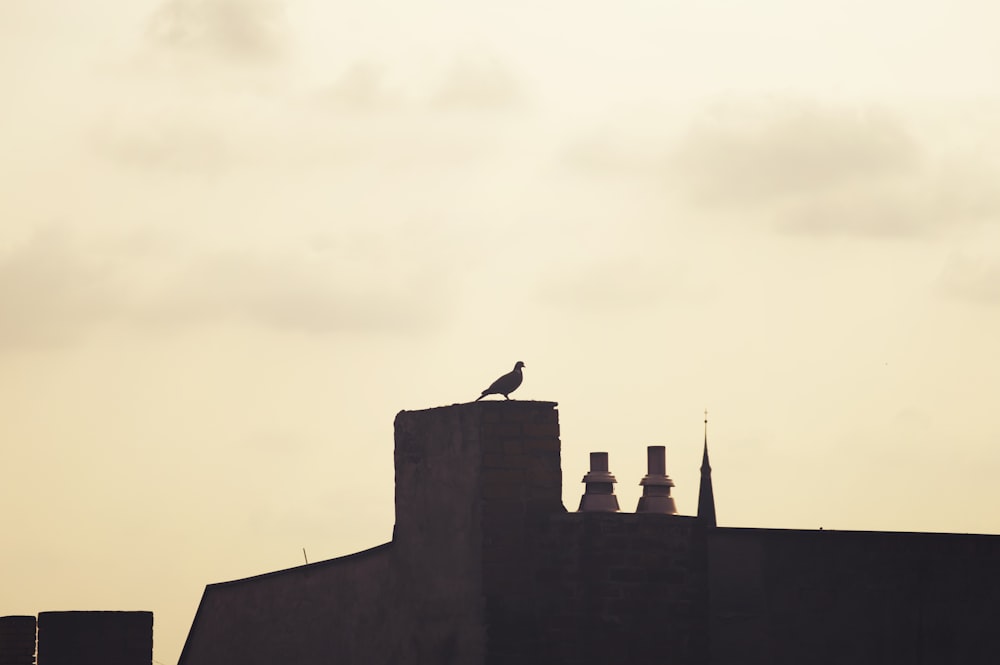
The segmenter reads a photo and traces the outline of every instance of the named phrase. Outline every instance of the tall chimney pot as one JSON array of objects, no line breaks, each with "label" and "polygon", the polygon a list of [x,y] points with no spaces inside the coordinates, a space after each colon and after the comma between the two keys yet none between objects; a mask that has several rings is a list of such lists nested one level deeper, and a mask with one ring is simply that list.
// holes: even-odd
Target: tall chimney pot
[{"label": "tall chimney pot", "polygon": [[590,457],[590,471],[584,476],[582,481],[586,484],[578,512],[616,512],[620,510],[617,498],[614,494],[613,486],[616,482],[614,475],[609,472],[608,452],[591,452]]},{"label": "tall chimney pot", "polygon": [[648,446],[647,450],[648,474],[639,482],[643,489],[643,494],[640,498],[636,509],[636,513],[656,513],[673,515],[677,513],[675,501],[670,495],[670,488],[676,485],[665,473],[665,446]]}]

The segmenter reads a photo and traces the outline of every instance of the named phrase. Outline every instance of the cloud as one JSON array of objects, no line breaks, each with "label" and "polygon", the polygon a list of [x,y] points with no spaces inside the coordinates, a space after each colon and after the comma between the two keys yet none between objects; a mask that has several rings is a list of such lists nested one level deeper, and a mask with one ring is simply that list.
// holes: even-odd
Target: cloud
[{"label": "cloud", "polygon": [[474,58],[464,57],[457,60],[441,85],[431,98],[431,103],[434,108],[445,110],[504,110],[517,106],[523,99],[523,92],[520,84],[511,72],[496,59],[483,57]]},{"label": "cloud", "polygon": [[259,135],[273,129],[280,114],[272,112],[287,84],[287,73],[281,66],[289,44],[282,0],[160,0],[147,20],[145,37],[137,51],[114,70],[112,94],[94,97],[103,103],[89,139],[100,156],[128,169],[137,168],[168,173],[216,173],[227,169],[254,150],[265,160]]},{"label": "cloud", "polygon": [[810,103],[737,104],[712,110],[694,124],[676,147],[672,161],[672,173],[690,198],[700,205],[730,207],[767,203],[791,197],[817,193],[872,179],[911,173],[919,166],[920,152],[916,143],[898,119],[884,111],[869,109],[845,109]]},{"label": "cloud", "polygon": [[114,162],[128,169],[138,168],[175,173],[215,173],[230,167],[235,162],[235,151],[231,140],[221,129],[178,119],[154,117],[144,118],[137,117],[115,122],[105,121],[93,134],[94,144],[99,153]]},{"label": "cloud", "polygon": [[400,108],[400,99],[388,91],[386,86],[385,67],[372,61],[365,60],[354,63],[330,88],[321,94],[321,100],[337,110],[367,112]]},{"label": "cloud", "polygon": [[433,326],[443,316],[448,292],[444,278],[434,270],[413,266],[391,266],[379,262],[365,266],[355,260],[308,251],[296,251],[283,254],[260,255],[227,253],[208,254],[195,258],[160,297],[152,319],[174,324],[193,321],[226,320],[244,321],[271,328],[316,333],[356,332],[404,332]]},{"label": "cloud", "polygon": [[941,283],[946,294],[955,298],[985,304],[1000,305],[1000,256],[972,256],[961,254],[955,256],[946,264],[941,277]]},{"label": "cloud", "polygon": [[28,347],[61,345],[73,342],[100,322],[112,317],[119,306],[116,290],[116,276],[112,265],[99,254],[82,251],[61,228],[53,226],[38,231],[22,246],[0,255],[0,347]]},{"label": "cloud", "polygon": [[970,165],[939,164],[937,172],[926,170],[907,178],[866,181],[796,199],[776,207],[775,219],[778,230],[792,234],[820,235],[841,234],[864,236],[902,236],[934,233],[952,227],[962,226],[1000,213],[1000,196],[988,182],[988,169],[984,166],[980,169]]},{"label": "cloud", "polygon": [[305,243],[281,251],[253,252],[185,251],[165,241],[160,250],[149,249],[149,237],[126,241],[82,243],[64,227],[51,227],[37,232],[27,243],[0,256],[0,347],[49,347],[79,342],[101,324],[125,325],[138,330],[167,331],[208,324],[229,323],[311,334],[414,332],[438,326],[451,310],[450,283],[440,262],[407,261],[404,248],[392,253],[374,240],[359,251],[357,243],[339,245],[331,249]]},{"label": "cloud", "polygon": [[[499,59],[488,55],[470,56],[453,57],[443,70],[425,67],[424,63],[398,61],[388,64],[370,59],[361,59],[352,63],[333,84],[319,93],[318,100],[321,105],[340,111],[393,111],[397,116],[428,117],[427,111],[486,111],[505,110],[515,107],[523,101],[524,93],[520,81]],[[438,84],[428,86],[427,79],[439,78]]]},{"label": "cloud", "polygon": [[210,56],[233,63],[254,64],[273,62],[283,54],[286,44],[282,6],[277,0],[165,0],[151,17],[148,34],[150,40],[156,47],[179,55]]},{"label": "cloud", "polygon": [[388,171],[419,170],[423,176],[434,179],[436,172],[427,165],[449,168],[489,162],[489,157],[507,147],[502,131],[522,119],[499,114],[464,114],[461,119],[450,113],[427,111],[427,89],[408,92],[397,87],[398,80],[389,81],[382,66],[367,60],[355,63],[331,86],[302,98],[278,95],[265,97],[249,94],[200,94],[184,86],[177,90],[151,82],[143,100],[122,109],[110,109],[102,114],[91,133],[92,145],[100,157],[127,169],[139,168],[156,174],[215,174],[236,169],[261,170],[284,179],[290,170],[352,168],[360,164],[375,165]]},{"label": "cloud", "polygon": [[[154,17],[148,46],[122,70],[121,93],[129,95],[130,103],[109,105],[99,115],[90,139],[100,156],[128,169],[138,168],[162,174],[214,174],[234,169],[261,170],[285,177],[290,170],[349,169],[364,164],[394,170],[417,170],[432,177],[431,163],[449,168],[485,163],[492,154],[508,148],[509,125],[527,120],[516,114],[470,112],[510,108],[522,98],[518,82],[497,60],[487,57],[449,59],[435,70],[423,60],[383,62],[372,57],[353,60],[328,84],[306,90],[291,88],[289,70],[283,67],[228,66],[230,62],[251,64],[277,61],[283,37],[279,7],[274,1],[253,0],[245,4],[223,0],[167,0]],[[238,40],[260,44],[236,46],[230,33],[233,15],[239,16],[240,34],[256,32],[258,24],[263,36]],[[435,74],[444,76],[435,86]]]},{"label": "cloud", "polygon": [[973,154],[935,154],[929,141],[920,141],[899,117],[884,110],[848,108],[813,103],[781,102],[735,104],[711,111],[696,122],[678,142],[668,162],[668,186],[691,205],[702,210],[770,220],[779,232],[801,235],[907,236],[933,233],[1000,213],[1000,195],[992,185],[998,175],[993,167]]}]

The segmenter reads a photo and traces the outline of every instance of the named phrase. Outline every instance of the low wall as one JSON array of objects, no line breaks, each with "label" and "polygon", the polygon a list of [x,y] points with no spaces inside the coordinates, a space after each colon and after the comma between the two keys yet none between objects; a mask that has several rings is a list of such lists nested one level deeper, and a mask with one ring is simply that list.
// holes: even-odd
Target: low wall
[{"label": "low wall", "polygon": [[0,617],[0,665],[33,665],[36,645],[36,618],[31,615],[17,615]]},{"label": "low wall", "polygon": [[38,615],[38,665],[150,665],[152,661],[153,629],[153,616],[152,612],[130,611],[68,611],[64,612],[43,612]]}]

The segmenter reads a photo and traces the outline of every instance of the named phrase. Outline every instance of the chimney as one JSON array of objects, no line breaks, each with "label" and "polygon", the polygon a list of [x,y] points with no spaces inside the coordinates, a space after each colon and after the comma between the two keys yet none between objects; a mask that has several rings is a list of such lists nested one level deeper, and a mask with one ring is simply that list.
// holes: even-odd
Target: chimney
[{"label": "chimney", "polygon": [[410,608],[416,617],[413,651],[406,660],[415,663],[482,663],[492,645],[518,645],[532,635],[530,617],[510,611],[532,595],[538,586],[533,564],[541,533],[551,515],[563,513],[558,412],[555,403],[523,400],[499,400],[474,402],[417,411],[400,411],[395,421],[396,520],[392,548],[396,601]]},{"label": "chimney", "polygon": [[499,402],[487,401],[399,413],[395,421],[395,475],[396,521],[393,540],[435,551],[442,549],[452,554],[467,548],[471,556],[481,548],[483,537],[488,542],[512,537],[524,522],[537,520],[552,512],[562,512],[560,452],[558,413],[553,402],[512,400]]},{"label": "chimney", "polygon": [[609,472],[608,452],[591,452],[590,457],[590,471],[584,476],[582,481],[586,484],[585,492],[582,497],[578,512],[619,512],[619,506],[617,498],[614,494],[613,486],[616,482],[614,475]]},{"label": "chimney", "polygon": [[674,499],[670,495],[670,488],[674,486],[674,482],[665,474],[665,446],[647,446],[648,473],[639,483],[643,488],[643,495],[639,498],[636,513],[654,513],[674,515],[677,511]]}]

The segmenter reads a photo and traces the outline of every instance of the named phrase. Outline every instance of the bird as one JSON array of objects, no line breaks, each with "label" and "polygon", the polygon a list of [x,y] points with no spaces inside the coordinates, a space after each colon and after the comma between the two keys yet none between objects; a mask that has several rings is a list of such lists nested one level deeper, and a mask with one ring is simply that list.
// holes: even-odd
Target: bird
[{"label": "bird", "polygon": [[491,394],[502,394],[505,399],[509,400],[509,394],[519,387],[523,380],[522,369],[526,365],[519,360],[515,365],[513,370],[494,381],[487,389],[482,391],[482,394],[474,401],[479,401],[484,397]]}]

